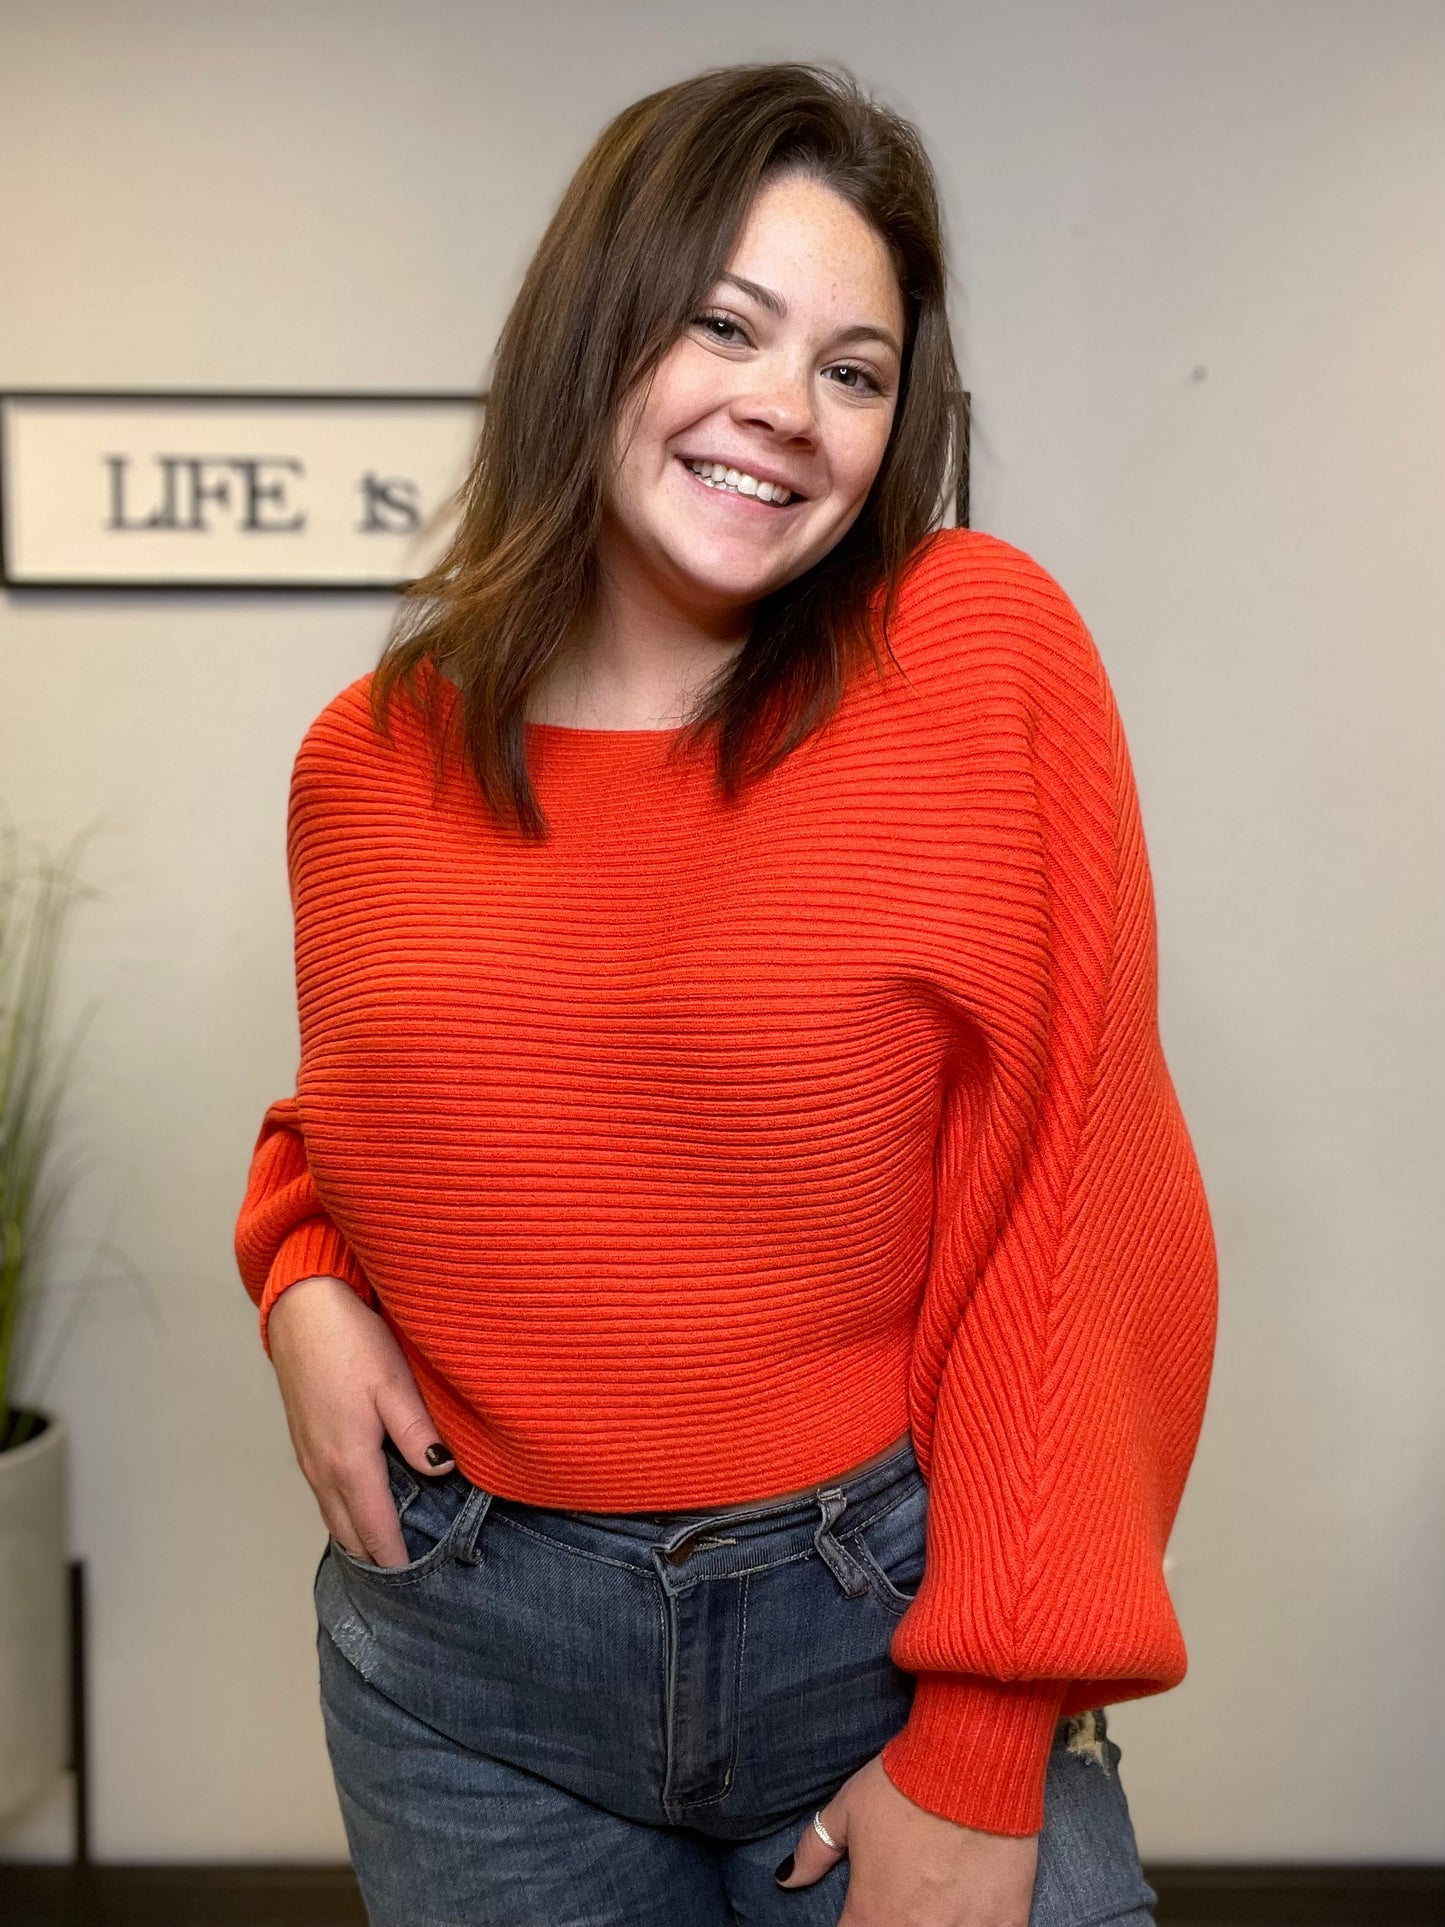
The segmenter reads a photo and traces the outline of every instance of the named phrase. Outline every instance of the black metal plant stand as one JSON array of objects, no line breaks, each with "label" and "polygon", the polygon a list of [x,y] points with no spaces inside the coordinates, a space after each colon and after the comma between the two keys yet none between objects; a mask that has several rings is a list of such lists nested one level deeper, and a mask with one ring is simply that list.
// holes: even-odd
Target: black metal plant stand
[{"label": "black metal plant stand", "polygon": [[90,1862],[90,1785],[87,1710],[87,1621],[86,1568],[84,1559],[76,1558],[69,1561],[70,1755],[67,1765],[74,1775],[74,1865],[85,1868]]}]

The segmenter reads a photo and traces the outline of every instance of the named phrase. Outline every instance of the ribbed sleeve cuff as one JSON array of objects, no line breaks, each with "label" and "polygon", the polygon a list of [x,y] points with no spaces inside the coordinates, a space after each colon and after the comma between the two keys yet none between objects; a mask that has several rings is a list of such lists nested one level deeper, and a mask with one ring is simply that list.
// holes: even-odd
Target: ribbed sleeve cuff
[{"label": "ribbed sleeve cuff", "polygon": [[908,1723],[882,1748],[882,1765],[893,1784],[916,1804],[962,1825],[988,1832],[1026,1836],[1042,1829],[1044,1784],[1050,1752],[1068,1682],[1064,1680],[999,1681],[970,1675],[920,1673]]},{"label": "ribbed sleeve cuff", "polygon": [[334,1276],[346,1281],[369,1308],[376,1309],[375,1295],[344,1237],[328,1217],[321,1216],[302,1221],[290,1231],[277,1250],[269,1269],[259,1306],[260,1338],[267,1357],[271,1357],[268,1330],[271,1309],[284,1290],[303,1279],[315,1276]]}]

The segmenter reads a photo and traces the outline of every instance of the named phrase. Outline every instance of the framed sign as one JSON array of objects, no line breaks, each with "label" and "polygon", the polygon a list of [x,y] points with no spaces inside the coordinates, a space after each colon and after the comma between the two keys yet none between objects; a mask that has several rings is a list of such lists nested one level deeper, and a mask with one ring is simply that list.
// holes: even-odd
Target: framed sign
[{"label": "framed sign", "polygon": [[310,590],[397,589],[439,559],[456,525],[460,493],[475,451],[485,397],[459,394],[334,394],[24,391],[0,393],[0,581],[17,588],[269,589]]}]

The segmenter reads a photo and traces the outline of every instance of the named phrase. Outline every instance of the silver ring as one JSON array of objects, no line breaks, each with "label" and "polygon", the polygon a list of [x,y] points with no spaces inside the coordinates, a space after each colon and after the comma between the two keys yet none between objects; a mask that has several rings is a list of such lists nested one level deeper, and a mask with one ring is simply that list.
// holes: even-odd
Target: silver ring
[{"label": "silver ring", "polygon": [[821,1817],[821,1808],[813,1816],[812,1825],[815,1831],[827,1847],[834,1851],[841,1851],[841,1844],[833,1839],[823,1824]]}]

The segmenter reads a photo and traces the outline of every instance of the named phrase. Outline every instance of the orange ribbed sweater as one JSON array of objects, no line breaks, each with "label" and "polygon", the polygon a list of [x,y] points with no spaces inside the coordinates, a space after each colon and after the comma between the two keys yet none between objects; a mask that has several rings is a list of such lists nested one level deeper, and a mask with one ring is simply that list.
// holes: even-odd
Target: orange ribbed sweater
[{"label": "orange ribbed sweater", "polygon": [[714,793],[710,748],[676,757],[681,732],[526,726],[528,753],[551,840],[533,845],[492,821],[458,751],[438,791],[424,723],[400,703],[390,743],[372,731],[365,676],[322,711],[297,755],[287,822],[302,1046],[297,1092],[266,1113],[237,1230],[239,1268],[264,1322],[280,1291],[307,1275],[337,1274],[392,1326],[436,1425],[469,1480],[526,1503],[603,1510],[702,1508],[792,1490],[854,1466],[910,1428],[930,1495],[925,1577],[891,1644],[895,1663],[919,1676],[911,1717],[882,1755],[893,1782],[924,1807],[990,1832],[1035,1832],[1053,1725],[1062,1714],[1169,1689],[1187,1663],[1161,1562],[1202,1422],[1216,1330],[1216,1262],[1206,1197],[1157,1034],[1154,906],[1129,758],[1103,666],[1078,611],[1044,568],[1001,539],[963,529],[934,535],[913,561],[888,635],[903,673],[860,671],[830,723],[729,806]]}]

